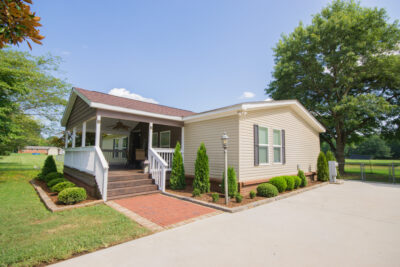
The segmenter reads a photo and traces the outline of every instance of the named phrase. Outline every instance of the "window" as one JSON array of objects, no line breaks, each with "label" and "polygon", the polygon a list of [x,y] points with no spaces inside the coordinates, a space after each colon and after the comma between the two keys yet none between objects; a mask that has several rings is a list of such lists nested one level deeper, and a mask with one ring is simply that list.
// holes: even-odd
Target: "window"
[{"label": "window", "polygon": [[126,137],[122,139],[122,150],[123,148],[122,154],[122,158],[126,158],[127,149],[128,145],[128,137]]},{"label": "window", "polygon": [[119,141],[119,140],[120,139],[115,138],[117,139],[113,139],[113,158],[118,158]]},{"label": "window", "polygon": [[165,148],[169,148],[170,146],[170,131],[163,131],[165,132],[160,132],[160,147]]},{"label": "window", "polygon": [[152,147],[159,147],[159,143],[158,140],[159,142],[158,136],[158,132],[153,132],[152,137]]},{"label": "window", "polygon": [[273,147],[274,163],[282,163],[282,137],[281,130],[278,130],[274,129],[273,132]]},{"label": "window", "polygon": [[259,163],[261,164],[265,164],[269,163],[268,152],[269,151],[268,146],[268,128],[262,127],[258,127],[259,147],[258,151],[259,155]]}]

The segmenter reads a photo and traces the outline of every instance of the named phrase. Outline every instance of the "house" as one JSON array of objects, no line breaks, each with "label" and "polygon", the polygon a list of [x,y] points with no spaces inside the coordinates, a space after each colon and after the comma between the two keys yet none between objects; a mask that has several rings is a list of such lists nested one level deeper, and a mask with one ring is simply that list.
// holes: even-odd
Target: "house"
[{"label": "house", "polygon": [[57,147],[43,146],[27,146],[22,149],[20,149],[19,148],[18,153],[30,153],[28,154],[36,153],[50,155],[60,155],[64,153],[63,149]]},{"label": "house", "polygon": [[[266,181],[273,176],[296,174],[300,168],[310,175],[315,173],[318,154],[320,150],[319,134],[326,130],[297,100],[248,102],[199,113],[140,101],[77,88],[73,88],[61,122],[66,130],[66,141],[69,136],[68,132],[72,132],[71,142],[66,142],[64,166],[65,175],[81,186],[85,186],[91,193],[101,196],[104,200],[149,193],[159,190],[163,191],[167,182],[175,146],[179,140],[181,145],[187,179],[189,183],[194,176],[194,165],[198,148],[203,141],[207,149],[212,187],[216,188],[221,181],[224,165],[224,154],[221,143],[221,136],[225,132],[229,135],[228,164],[236,170],[240,191]],[[94,146],[86,146],[86,137],[90,134],[94,135]],[[75,143],[77,132],[83,133],[80,144]]]}]

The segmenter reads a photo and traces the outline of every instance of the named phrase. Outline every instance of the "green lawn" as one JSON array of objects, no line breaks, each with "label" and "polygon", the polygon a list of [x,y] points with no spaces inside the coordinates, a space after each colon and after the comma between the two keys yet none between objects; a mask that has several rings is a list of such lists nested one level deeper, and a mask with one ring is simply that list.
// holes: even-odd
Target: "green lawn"
[{"label": "green lawn", "polygon": [[393,177],[391,173],[392,169],[391,168],[391,164],[394,163],[395,169],[394,167],[395,175],[395,182],[400,184],[400,160],[352,160],[346,159],[345,171],[346,173],[342,178],[348,179],[359,180],[361,179],[360,163],[364,163],[365,177],[366,181],[382,182],[393,183]]},{"label": "green lawn", "polygon": [[[52,213],[45,208],[29,181],[39,173],[35,166],[42,166],[45,156],[36,156],[25,154],[13,154],[6,157],[0,157],[0,266],[16,265],[27,266],[49,263],[57,260],[69,258],[75,254],[87,252],[140,237],[151,232],[121,214],[106,205],[100,205],[70,210],[56,213]],[[62,162],[57,162],[60,171],[62,167]]]}]

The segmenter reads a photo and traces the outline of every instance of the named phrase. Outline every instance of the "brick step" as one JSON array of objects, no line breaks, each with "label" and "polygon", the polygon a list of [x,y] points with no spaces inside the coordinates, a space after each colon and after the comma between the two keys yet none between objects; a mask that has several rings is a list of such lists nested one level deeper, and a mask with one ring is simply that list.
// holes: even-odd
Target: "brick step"
[{"label": "brick step", "polygon": [[122,188],[125,187],[132,187],[136,186],[154,184],[154,180],[149,178],[145,179],[136,179],[132,180],[114,181],[109,181],[108,185],[108,189]]},{"label": "brick step", "polygon": [[110,182],[121,181],[138,180],[145,179],[149,179],[151,178],[150,174],[138,174],[120,175],[114,175],[109,173],[108,179]]},{"label": "brick step", "polygon": [[119,188],[109,189],[107,194],[108,194],[109,197],[120,195],[123,195],[137,193],[152,191],[154,191],[158,189],[158,186],[154,184],[149,184],[147,185],[142,185],[138,186],[128,187]]},{"label": "brick step", "polygon": [[153,194],[160,193],[160,191],[156,190],[152,190],[154,191],[149,191],[137,193],[126,194],[122,195],[110,196],[107,197],[109,201],[110,200],[121,199],[125,198],[138,196],[143,195]]}]

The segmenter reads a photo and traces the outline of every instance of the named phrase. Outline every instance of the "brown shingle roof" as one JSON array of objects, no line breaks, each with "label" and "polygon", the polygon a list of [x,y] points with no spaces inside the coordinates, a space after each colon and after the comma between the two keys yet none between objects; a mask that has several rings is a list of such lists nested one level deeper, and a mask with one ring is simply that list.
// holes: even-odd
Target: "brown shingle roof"
[{"label": "brown shingle roof", "polygon": [[92,102],[105,104],[120,107],[137,110],[149,112],[166,115],[175,116],[188,116],[196,113],[189,111],[156,104],[141,101],[122,97],[110,95],[109,94],[93,91],[86,90],[81,88],[74,88]]}]

